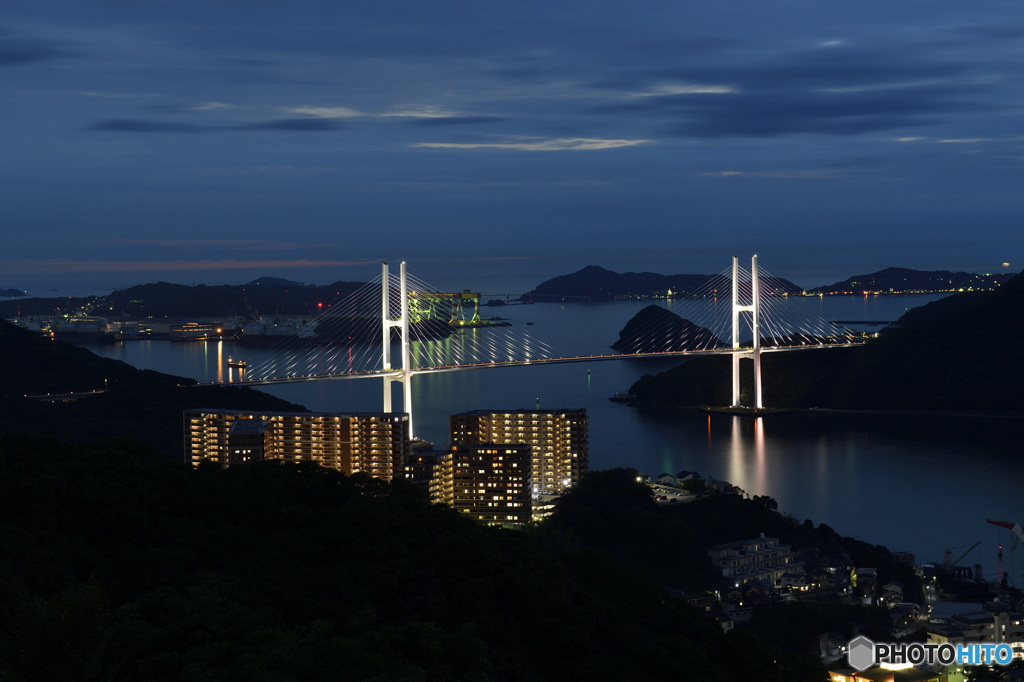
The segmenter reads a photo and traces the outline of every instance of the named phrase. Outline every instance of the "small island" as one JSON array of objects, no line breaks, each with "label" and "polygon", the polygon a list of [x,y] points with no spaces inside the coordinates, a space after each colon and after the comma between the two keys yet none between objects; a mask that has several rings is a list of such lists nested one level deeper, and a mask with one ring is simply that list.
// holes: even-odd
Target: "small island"
[{"label": "small island", "polygon": [[625,354],[706,350],[721,348],[724,344],[712,331],[657,305],[651,304],[636,314],[619,333],[619,339],[610,347],[620,353]]}]

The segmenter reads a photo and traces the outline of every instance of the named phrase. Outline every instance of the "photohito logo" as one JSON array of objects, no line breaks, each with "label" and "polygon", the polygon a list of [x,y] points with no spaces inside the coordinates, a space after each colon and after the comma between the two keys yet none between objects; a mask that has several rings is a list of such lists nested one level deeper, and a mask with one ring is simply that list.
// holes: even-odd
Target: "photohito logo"
[{"label": "photohito logo", "polygon": [[938,663],[947,666],[955,664],[970,665],[994,665],[1006,666],[1012,661],[1013,651],[1009,644],[969,644],[893,643],[876,643],[864,636],[859,636],[849,642],[847,659],[850,666],[859,672],[875,665],[887,664],[894,665],[914,665]]}]

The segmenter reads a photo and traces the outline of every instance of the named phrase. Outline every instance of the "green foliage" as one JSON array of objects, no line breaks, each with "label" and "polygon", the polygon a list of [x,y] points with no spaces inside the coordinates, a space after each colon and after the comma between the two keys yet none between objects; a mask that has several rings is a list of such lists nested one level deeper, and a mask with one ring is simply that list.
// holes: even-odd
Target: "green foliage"
[{"label": "green foliage", "polygon": [[[643,487],[622,485],[621,473],[598,475],[548,524],[527,532],[482,527],[449,509],[428,505],[421,491],[400,481],[392,486],[364,476],[347,476],[312,465],[287,466],[268,461],[229,469],[181,466],[128,439],[77,447],[52,439],[8,435],[0,440],[0,608],[0,677],[5,679],[248,680],[393,679],[401,680],[682,679],[747,680],[819,679],[820,669],[722,634],[715,624],[666,594],[658,580],[602,550],[593,523],[622,534],[650,520],[651,502]],[[705,571],[706,552],[694,565]]]},{"label": "green foliage", "polygon": [[886,609],[879,607],[833,603],[792,602],[785,604],[770,604],[760,605],[755,608],[751,629],[768,645],[795,652],[803,652],[819,634],[834,631],[848,635],[855,625],[861,625],[865,633],[874,633],[876,639],[885,640],[888,617]]}]

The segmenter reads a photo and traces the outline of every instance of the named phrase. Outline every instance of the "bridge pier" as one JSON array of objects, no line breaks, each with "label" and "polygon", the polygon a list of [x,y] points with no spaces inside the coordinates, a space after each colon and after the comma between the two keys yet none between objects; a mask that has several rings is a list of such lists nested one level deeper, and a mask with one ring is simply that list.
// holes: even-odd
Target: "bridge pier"
[{"label": "bridge pier", "polygon": [[[739,305],[739,273],[738,258],[733,255],[732,286],[732,407],[740,407],[740,361],[744,358],[752,358],[754,365],[754,409],[763,409],[761,373],[761,353],[759,327],[760,308],[759,301],[758,266],[757,256],[752,256],[751,278],[751,305]],[[753,335],[751,351],[740,351],[739,326],[741,312],[752,312],[752,327]]]}]

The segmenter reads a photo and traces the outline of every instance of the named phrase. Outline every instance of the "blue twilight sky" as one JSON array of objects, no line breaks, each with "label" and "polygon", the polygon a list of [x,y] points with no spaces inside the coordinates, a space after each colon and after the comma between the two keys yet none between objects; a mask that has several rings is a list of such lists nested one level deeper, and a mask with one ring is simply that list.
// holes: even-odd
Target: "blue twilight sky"
[{"label": "blue twilight sky", "polygon": [[119,286],[148,281],[237,283],[265,274],[319,282],[373,277],[380,259],[408,259],[414,272],[438,284],[512,292],[587,264],[667,273],[722,271],[732,255],[759,254],[765,269],[808,286],[890,266],[978,271],[1020,270],[1024,240],[1024,6],[1018,2],[943,0],[754,0],[627,2],[557,0],[502,2],[203,0],[0,0],[0,287]]}]

